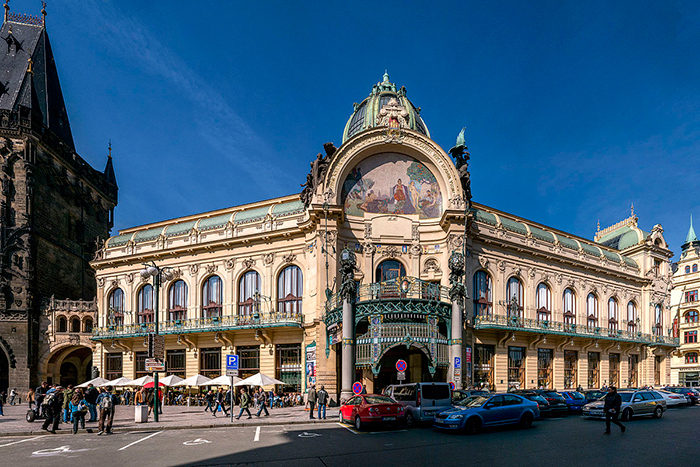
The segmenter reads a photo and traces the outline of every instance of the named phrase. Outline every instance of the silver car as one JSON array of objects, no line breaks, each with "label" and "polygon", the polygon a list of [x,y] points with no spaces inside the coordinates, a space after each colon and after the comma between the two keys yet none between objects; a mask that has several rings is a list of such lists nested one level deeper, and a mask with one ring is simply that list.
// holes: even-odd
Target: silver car
[{"label": "silver car", "polygon": [[[643,416],[648,415],[654,418],[661,418],[667,407],[665,399],[659,392],[651,390],[621,390],[617,392],[621,397],[622,401],[620,418],[623,422],[629,420],[634,416]],[[587,404],[583,408],[582,415],[586,417],[601,418],[605,418],[604,407],[604,397],[597,401]]]}]

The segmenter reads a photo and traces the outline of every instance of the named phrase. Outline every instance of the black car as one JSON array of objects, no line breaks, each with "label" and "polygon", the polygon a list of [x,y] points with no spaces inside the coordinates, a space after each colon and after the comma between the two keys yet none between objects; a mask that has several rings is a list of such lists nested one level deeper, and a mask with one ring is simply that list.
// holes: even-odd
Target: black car
[{"label": "black car", "polygon": [[685,395],[688,400],[689,405],[697,405],[700,395],[696,389],[685,387],[665,387],[664,390],[675,393]]},{"label": "black car", "polygon": [[557,413],[562,414],[570,412],[565,398],[555,390],[542,390],[538,389],[532,391],[546,399],[550,406],[551,413]]},{"label": "black car", "polygon": [[581,392],[585,396],[588,403],[596,401],[603,397],[608,393],[605,391],[595,389],[593,390],[586,390]]},{"label": "black car", "polygon": [[550,404],[545,398],[533,391],[523,390],[518,390],[514,391],[511,391],[511,393],[519,395],[532,401],[537,402],[540,412],[541,416],[549,414],[551,411]]},{"label": "black car", "polygon": [[469,397],[474,395],[487,396],[490,394],[489,391],[481,390],[465,390],[454,390],[452,393],[452,404],[456,404]]}]

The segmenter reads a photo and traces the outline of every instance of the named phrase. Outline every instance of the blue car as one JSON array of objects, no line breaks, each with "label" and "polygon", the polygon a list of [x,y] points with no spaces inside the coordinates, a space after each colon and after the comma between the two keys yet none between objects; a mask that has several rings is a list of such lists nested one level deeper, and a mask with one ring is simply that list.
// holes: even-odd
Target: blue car
[{"label": "blue car", "polygon": [[564,398],[570,412],[582,413],[583,406],[587,404],[588,402],[585,396],[579,392],[575,391],[564,391],[560,393]]},{"label": "blue car", "polygon": [[477,433],[482,427],[517,424],[524,428],[530,428],[534,420],[540,417],[538,403],[514,394],[496,394],[494,395],[475,395],[463,400],[451,408],[440,412],[435,417],[433,427],[440,429],[463,430],[470,434]]}]

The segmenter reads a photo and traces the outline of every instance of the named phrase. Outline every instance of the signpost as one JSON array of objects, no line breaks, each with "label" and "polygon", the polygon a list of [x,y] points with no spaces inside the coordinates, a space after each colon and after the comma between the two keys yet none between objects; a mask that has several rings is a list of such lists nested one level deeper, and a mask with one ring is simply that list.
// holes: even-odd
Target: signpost
[{"label": "signpost", "polygon": [[401,372],[405,372],[407,368],[407,365],[405,361],[403,360],[398,360],[396,364],[396,367],[397,371]]},{"label": "signpost", "polygon": [[364,388],[361,382],[355,382],[352,387],[353,392],[356,396],[357,395],[361,394]]},{"label": "signpost", "polygon": [[397,380],[400,381],[405,381],[406,377],[406,373],[403,371],[399,371],[397,374]]},{"label": "signpost", "polygon": [[234,414],[233,416],[234,408],[234,385],[233,378],[238,376],[238,370],[239,364],[238,355],[232,354],[228,354],[226,361],[226,376],[230,376],[230,389],[231,395],[230,408],[230,412],[231,422],[233,422]]},{"label": "signpost", "polygon": [[449,382],[449,384],[451,391],[454,391],[455,389],[455,384],[453,382]]},{"label": "signpost", "polygon": [[455,379],[457,379],[461,377],[461,357],[457,356],[458,357],[454,357],[454,375]]},{"label": "signpost", "polygon": [[397,379],[399,381],[405,381],[406,379],[406,374],[407,364],[404,360],[400,359],[396,361]]},{"label": "signpost", "polygon": [[166,371],[165,361],[155,358],[148,358],[145,360],[146,372],[162,372]]}]

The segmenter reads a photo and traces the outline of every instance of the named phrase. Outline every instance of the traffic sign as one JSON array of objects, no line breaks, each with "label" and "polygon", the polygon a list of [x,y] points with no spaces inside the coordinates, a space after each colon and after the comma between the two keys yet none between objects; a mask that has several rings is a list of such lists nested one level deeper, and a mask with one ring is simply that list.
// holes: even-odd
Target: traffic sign
[{"label": "traffic sign", "polygon": [[364,388],[361,382],[355,382],[352,387],[353,393],[356,395],[361,394]]},{"label": "traffic sign", "polygon": [[400,359],[396,363],[396,367],[397,371],[401,372],[405,372],[407,368],[407,365],[405,361]]},{"label": "traffic sign", "polygon": [[229,377],[238,377],[239,372],[238,371],[238,370],[227,369],[226,372],[226,376]]},{"label": "traffic sign", "polygon": [[153,358],[147,358],[145,361],[146,372],[161,372],[165,371],[165,362],[159,359]]},{"label": "traffic sign", "polygon": [[230,354],[227,357],[226,366],[227,364],[227,370],[237,370],[239,369],[238,364],[238,355]]},{"label": "traffic sign", "polygon": [[460,369],[461,367],[461,359],[458,355],[457,357],[454,357],[454,368],[456,369]]},{"label": "traffic sign", "polygon": [[453,382],[449,382],[450,389],[453,391],[455,390],[455,384]]},{"label": "traffic sign", "polygon": [[405,381],[406,377],[406,375],[405,371],[399,371],[397,374],[397,380],[400,381]]}]

